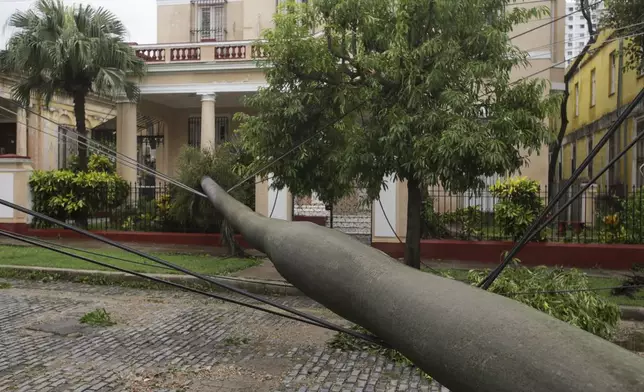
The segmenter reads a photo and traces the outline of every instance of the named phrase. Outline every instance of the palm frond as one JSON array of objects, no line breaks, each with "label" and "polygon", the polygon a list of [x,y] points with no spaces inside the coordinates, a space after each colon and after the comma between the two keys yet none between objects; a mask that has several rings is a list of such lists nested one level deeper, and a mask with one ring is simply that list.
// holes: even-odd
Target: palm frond
[{"label": "palm frond", "polygon": [[133,49],[123,41],[126,31],[124,26],[113,13],[101,7],[97,8],[87,5],[65,6],[61,0],[39,0],[27,11],[17,11],[9,18],[8,25],[18,29],[7,42],[6,50],[0,52],[0,70],[21,76],[21,80],[12,91],[16,99],[28,103],[30,93],[37,93],[47,102],[59,94],[74,96],[79,93],[86,94],[92,91],[98,94],[111,97],[122,94],[132,98],[138,97],[138,88],[127,78],[144,76],[145,63],[137,57]]}]

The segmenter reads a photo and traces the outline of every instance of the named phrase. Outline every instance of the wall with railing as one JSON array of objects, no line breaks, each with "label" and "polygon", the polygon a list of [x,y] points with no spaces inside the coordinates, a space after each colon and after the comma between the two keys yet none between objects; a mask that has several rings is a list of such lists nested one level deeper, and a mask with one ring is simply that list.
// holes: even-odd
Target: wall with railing
[{"label": "wall with railing", "polygon": [[253,41],[226,41],[221,42],[180,43],[147,45],[133,45],[136,55],[150,64],[165,63],[193,62],[208,61],[232,61],[257,60],[265,58],[265,54],[261,47]]}]

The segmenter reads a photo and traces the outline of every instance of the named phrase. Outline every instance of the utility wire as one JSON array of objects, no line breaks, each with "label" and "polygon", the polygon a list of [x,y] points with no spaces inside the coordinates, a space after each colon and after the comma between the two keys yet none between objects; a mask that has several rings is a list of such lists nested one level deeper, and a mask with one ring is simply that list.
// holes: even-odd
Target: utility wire
[{"label": "utility wire", "polygon": [[[581,12],[581,8],[579,9],[574,11],[557,18],[554,19],[547,23],[542,24],[514,36],[510,37],[511,40],[525,35],[542,28],[550,25],[571,15]],[[597,5],[603,2],[603,0],[600,0],[596,2],[591,4],[590,3],[588,7],[593,7],[591,6]]]},{"label": "utility wire", "polygon": [[282,317],[339,332],[347,333],[357,338],[386,347],[390,347],[373,336],[362,334],[345,328],[339,327],[327,322],[321,323],[313,321],[308,318],[300,318],[255,305],[201,290],[159,278],[123,268],[82,256],[51,246],[41,241],[34,240],[5,230],[0,229],[0,234],[9,238],[47,249],[51,251],[89,262],[103,267],[136,276],[159,283],[168,285],[216,299],[246,307]]},{"label": "utility wire", "polygon": [[[545,44],[538,46],[529,48],[523,50],[527,52],[537,49],[546,48],[554,46],[562,43],[582,41],[587,41],[591,37],[600,35],[602,31],[598,31],[592,34],[587,37],[579,37],[571,39],[567,39],[556,41],[552,43]],[[641,25],[644,25],[644,22],[640,22],[626,26],[618,28],[612,29],[610,30],[615,32],[622,30]],[[618,38],[625,38],[633,36],[631,35],[627,36],[617,37]],[[609,42],[613,41],[615,39],[611,39]]]},{"label": "utility wire", "polygon": [[[491,272],[484,280],[479,283],[479,287],[487,289],[526,243],[543,227],[540,223],[546,217],[583,171],[589,163],[599,152],[621,125],[634,109],[644,98],[644,88],[638,94],[618,117],[608,130],[580,165],[571,175],[564,185],[541,213],[534,221],[522,237],[505,256],[504,261]],[[644,134],[644,132],[635,138],[628,146],[628,147],[614,158],[596,175],[588,183],[575,197],[569,199],[562,208],[567,207],[582,193],[605,172],[635,144]],[[557,213],[546,220],[546,226],[552,219],[564,210],[560,208]]]},{"label": "utility wire", "polygon": [[[225,283],[220,282],[210,277],[192,271],[152,255],[147,254],[83,229],[81,229],[43,214],[10,202],[6,200],[0,199],[0,204],[65,228],[128,252],[150,260],[183,273],[189,275],[247,297],[287,312],[326,326],[335,330],[346,333],[353,336],[372,341],[376,338],[361,334],[346,328],[340,327],[320,318],[278,303],[246,291]],[[75,254],[73,257],[82,257]]]},{"label": "utility wire", "polygon": [[357,105],[343,114],[343,115],[331,122],[324,125],[311,135],[275,159],[263,166],[252,174],[248,176],[232,187],[226,192],[230,192],[243,184],[247,181],[256,177],[260,173],[269,168],[282,159],[294,151],[300,148],[307,143],[320,134],[329,127],[334,125],[355,111],[366,103],[366,101],[364,101]]},{"label": "utility wire", "polygon": [[[166,181],[185,190],[206,198],[206,195],[166,175],[139,163],[135,160],[115,151],[104,145],[87,138],[76,131],[70,129],[67,131],[74,135],[82,137],[79,139],[74,139],[71,135],[63,134],[62,136],[70,140],[86,147],[90,150],[95,150],[102,154],[106,155],[106,151],[115,154],[115,159],[126,167],[133,169],[141,170],[147,173],[160,177]],[[28,128],[50,136],[56,139],[60,136],[56,135],[23,122],[16,120],[17,124],[25,125]],[[38,113],[30,111],[28,112],[35,114],[44,119],[58,126],[63,126]],[[0,110],[17,115],[16,112],[0,105]]]},{"label": "utility wire", "polygon": [[39,242],[52,247],[56,247],[75,251],[91,255],[134,264],[144,266],[158,268],[167,270],[174,271],[174,269],[160,265],[156,265],[148,263],[122,258],[115,256],[104,254],[70,246],[62,244],[55,243],[15,233],[15,234],[31,240]]},{"label": "utility wire", "polygon": [[[596,48],[594,49],[590,49],[585,53],[570,57],[569,59],[561,61],[552,65],[548,67],[532,73],[515,81],[510,83],[510,85],[515,84],[544,72],[548,70],[556,67],[566,62],[577,58],[577,57],[589,55],[593,54],[602,48]],[[604,41],[604,43],[607,43],[622,39],[630,38],[644,35],[644,32],[640,33],[624,36],[617,37],[610,40]]]}]

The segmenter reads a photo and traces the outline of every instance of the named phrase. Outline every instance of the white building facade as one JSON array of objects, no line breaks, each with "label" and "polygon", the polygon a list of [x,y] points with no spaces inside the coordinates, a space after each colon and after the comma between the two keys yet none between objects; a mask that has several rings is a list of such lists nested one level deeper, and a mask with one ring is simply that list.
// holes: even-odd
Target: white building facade
[{"label": "white building facade", "polygon": [[[590,38],[588,24],[581,11],[577,12],[580,8],[581,4],[581,0],[566,0],[566,12],[565,25],[566,38],[565,47],[565,57],[567,66],[578,56]],[[593,31],[597,31],[601,14],[604,9],[604,2],[592,6],[591,13],[591,21],[593,25]],[[593,4],[592,0],[588,3]]]}]

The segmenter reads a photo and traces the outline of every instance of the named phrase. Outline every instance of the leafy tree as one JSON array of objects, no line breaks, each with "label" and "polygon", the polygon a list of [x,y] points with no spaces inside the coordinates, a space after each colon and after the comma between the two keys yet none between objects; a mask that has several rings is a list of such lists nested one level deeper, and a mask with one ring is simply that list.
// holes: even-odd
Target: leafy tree
[{"label": "leafy tree", "polygon": [[[512,68],[528,65],[527,54],[511,44],[508,34],[515,25],[544,14],[544,9],[507,8],[508,0],[317,0],[301,6],[289,0],[275,19],[275,28],[265,33],[263,47],[269,58],[266,75],[269,86],[247,98],[246,103],[257,115],[238,114],[242,122],[240,134],[248,151],[257,158],[257,166],[273,161],[306,139],[305,144],[272,164],[265,172],[275,172],[277,188],[287,185],[296,196],[315,192],[327,203],[333,203],[354,186],[364,187],[372,199],[377,198],[385,177],[392,176],[407,183],[408,201],[405,262],[418,269],[420,262],[421,214],[423,187],[440,184],[449,191],[461,191],[481,185],[481,176],[512,172],[520,169],[527,161],[526,155],[541,147],[552,136],[543,121],[553,104],[553,98],[544,98],[545,82],[536,80],[509,83]],[[321,27],[321,34],[310,36]]]},{"label": "leafy tree", "polygon": [[[246,174],[246,169],[252,158],[239,146],[239,142],[235,140],[219,145],[215,148],[200,149],[187,146],[181,150],[178,160],[177,178],[182,183],[196,189],[200,189],[201,180],[205,175],[213,178],[218,184],[227,189],[241,182]],[[188,226],[206,232],[221,232],[223,241],[228,248],[231,254],[242,254],[241,249],[235,243],[233,230],[208,200],[177,187],[173,187],[169,211],[170,217],[184,226]],[[246,182],[231,192],[232,196],[249,207],[254,208],[255,196],[255,184],[251,182]]]},{"label": "leafy tree", "polygon": [[611,0],[606,2],[606,10],[603,21],[609,28],[619,29],[619,36],[629,36],[632,38],[627,41],[624,50],[627,59],[626,66],[631,69],[638,69],[644,73],[644,0]]},{"label": "leafy tree", "polygon": [[[83,142],[87,134],[85,119],[85,98],[91,93],[111,98],[122,94],[131,99],[137,99],[139,92],[138,87],[128,76],[141,77],[144,73],[144,62],[136,56],[134,51],[124,40],[126,29],[116,16],[106,9],[83,5],[65,6],[61,0],[38,0],[33,7],[25,11],[17,11],[10,17],[8,25],[17,29],[8,42],[5,50],[0,51],[0,70],[20,76],[18,82],[12,89],[12,96],[25,106],[29,104],[33,94],[42,97],[47,107],[56,94],[73,98],[76,128],[82,137],[78,140]],[[82,171],[87,168],[87,147],[79,143],[79,166]]]}]

